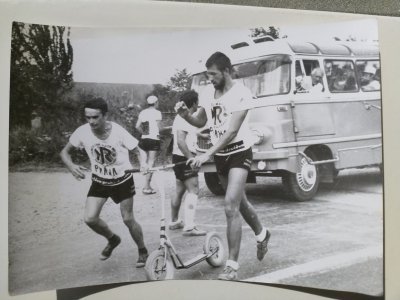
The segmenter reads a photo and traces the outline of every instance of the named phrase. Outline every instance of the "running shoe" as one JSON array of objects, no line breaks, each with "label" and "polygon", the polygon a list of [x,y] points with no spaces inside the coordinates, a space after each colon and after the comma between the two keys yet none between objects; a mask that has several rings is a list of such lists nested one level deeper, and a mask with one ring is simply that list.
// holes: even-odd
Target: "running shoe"
[{"label": "running shoe", "polygon": [[121,242],[121,240],[119,236],[115,234],[109,239],[109,241],[107,245],[103,250],[101,254],[100,260],[104,260],[108,259],[111,255],[113,251]]},{"label": "running shoe", "polygon": [[219,280],[237,280],[237,270],[235,270],[231,267],[230,266],[226,266],[223,271],[218,277]]},{"label": "running shoe", "polygon": [[170,230],[174,230],[183,228],[184,226],[184,224],[182,220],[177,220],[179,221],[172,222],[170,223],[169,228]]},{"label": "running shoe", "polygon": [[144,267],[148,257],[149,256],[147,252],[143,253],[139,253],[139,257],[136,264],[136,268],[140,268]]},{"label": "running shoe", "polygon": [[264,257],[268,251],[268,242],[270,238],[271,235],[269,231],[267,229],[265,239],[261,242],[257,242],[257,257],[259,261],[263,260]]},{"label": "running shoe", "polygon": [[203,230],[199,229],[196,227],[192,228],[194,229],[188,230],[184,230],[182,234],[184,235],[182,236],[203,236],[207,234],[207,232]]}]

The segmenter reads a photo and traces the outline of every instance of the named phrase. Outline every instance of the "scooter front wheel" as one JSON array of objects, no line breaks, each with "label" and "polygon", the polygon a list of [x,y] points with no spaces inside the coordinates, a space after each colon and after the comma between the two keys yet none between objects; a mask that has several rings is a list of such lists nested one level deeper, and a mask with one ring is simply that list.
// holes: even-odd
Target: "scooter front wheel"
[{"label": "scooter front wheel", "polygon": [[[207,234],[203,249],[205,253],[206,254],[210,256],[206,258],[207,263],[213,267],[217,267],[221,266],[224,262],[224,249],[223,242],[220,236],[215,232],[211,232]],[[211,256],[211,253],[215,253],[213,254]]]},{"label": "scooter front wheel", "polygon": [[174,275],[174,267],[169,257],[165,255],[165,250],[161,249],[160,250],[156,250],[151,253],[147,259],[145,266],[145,271],[147,280],[164,280],[173,279]]}]

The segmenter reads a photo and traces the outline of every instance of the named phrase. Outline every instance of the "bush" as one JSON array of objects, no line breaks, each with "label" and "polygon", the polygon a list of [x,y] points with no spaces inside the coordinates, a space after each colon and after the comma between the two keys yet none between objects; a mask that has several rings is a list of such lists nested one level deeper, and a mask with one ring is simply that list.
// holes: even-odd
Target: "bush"
[{"label": "bush", "polygon": [[[68,141],[71,132],[66,131],[60,132],[59,128],[55,127],[52,129],[34,130],[21,127],[18,127],[10,131],[9,140],[9,163],[10,167],[18,164],[22,164],[31,162],[40,163],[52,163],[61,164],[61,159],[59,154]],[[82,163],[88,159],[86,153],[83,151],[75,151],[72,155],[73,160],[77,162]]]}]

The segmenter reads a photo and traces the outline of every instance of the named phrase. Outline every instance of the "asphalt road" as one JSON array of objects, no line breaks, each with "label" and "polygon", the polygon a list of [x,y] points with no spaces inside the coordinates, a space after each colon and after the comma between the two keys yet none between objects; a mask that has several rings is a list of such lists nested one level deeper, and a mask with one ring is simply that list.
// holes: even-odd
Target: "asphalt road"
[{"label": "asphalt road", "polygon": [[[383,210],[382,179],[377,168],[359,170],[347,170],[340,173],[336,183],[322,186],[320,191],[311,202],[292,202],[286,199],[280,180],[275,178],[257,178],[257,184],[248,184],[247,189],[248,197],[257,210],[261,221],[271,230],[270,251],[261,263],[256,259],[256,242],[251,229],[243,223],[239,279],[246,281],[275,283],[355,292],[373,295],[383,294]],[[118,206],[108,200],[103,210],[102,217],[123,240],[110,259],[103,262],[98,257],[106,241],[92,232],[83,222],[84,199],[90,183],[89,178],[79,183],[69,173],[11,173],[9,183],[9,278],[11,294],[109,283],[146,280],[144,270],[135,268],[137,251],[121,219]],[[135,215],[143,228],[146,244],[151,251],[158,247],[160,207],[159,194],[144,197],[140,191],[143,184],[143,177],[138,173],[134,178],[138,189],[135,198]],[[217,231],[223,238],[226,246],[223,198],[215,196],[208,191],[201,175],[200,179],[201,193],[196,218],[198,226],[208,231]],[[204,237],[183,237],[179,231],[167,233],[184,261],[202,252]],[[205,261],[189,269],[175,271],[174,279],[215,279],[223,268],[211,268]],[[174,173],[166,172],[163,179],[168,199],[174,192]],[[166,211],[169,218],[170,211],[168,206]]]}]

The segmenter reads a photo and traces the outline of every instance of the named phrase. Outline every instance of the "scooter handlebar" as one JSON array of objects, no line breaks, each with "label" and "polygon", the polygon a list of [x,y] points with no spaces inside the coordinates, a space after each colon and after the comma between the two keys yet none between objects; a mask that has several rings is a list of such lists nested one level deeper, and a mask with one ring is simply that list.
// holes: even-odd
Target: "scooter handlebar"
[{"label": "scooter handlebar", "polygon": [[[157,167],[154,167],[147,170],[147,172],[154,172],[162,170],[164,170],[172,168],[176,166],[183,165],[187,163],[187,161],[183,161],[181,162]],[[136,168],[137,169],[131,169],[125,170],[125,173],[137,173],[141,172],[141,170]]]}]

